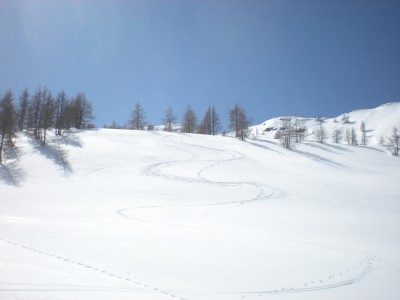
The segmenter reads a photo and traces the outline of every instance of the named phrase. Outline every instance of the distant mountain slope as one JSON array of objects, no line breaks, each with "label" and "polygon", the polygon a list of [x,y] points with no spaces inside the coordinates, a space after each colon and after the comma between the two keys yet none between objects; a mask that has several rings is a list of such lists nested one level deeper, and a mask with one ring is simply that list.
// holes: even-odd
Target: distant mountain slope
[{"label": "distant mountain slope", "polygon": [[[362,109],[341,115],[335,118],[309,118],[290,116],[293,118],[303,121],[307,129],[309,139],[312,139],[312,134],[319,125],[322,124],[330,136],[334,129],[338,129],[355,128],[357,135],[359,132],[361,122],[364,122],[366,128],[369,145],[379,145],[381,138],[385,139],[392,134],[393,127],[400,129],[400,102],[393,102],[371,109]],[[267,120],[261,124],[251,127],[251,135],[254,136],[264,134],[272,138],[276,130],[280,127],[282,117]],[[343,123],[342,120],[346,115],[348,118],[348,123]]]}]

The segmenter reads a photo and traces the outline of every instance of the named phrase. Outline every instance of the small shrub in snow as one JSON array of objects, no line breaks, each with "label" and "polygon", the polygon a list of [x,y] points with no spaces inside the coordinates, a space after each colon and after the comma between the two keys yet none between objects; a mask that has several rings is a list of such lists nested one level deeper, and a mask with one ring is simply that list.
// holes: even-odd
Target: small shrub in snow
[{"label": "small shrub in snow", "polygon": [[342,124],[345,124],[349,123],[349,119],[348,114],[347,116],[346,114],[342,116],[341,120]]},{"label": "small shrub in snow", "polygon": [[150,122],[147,127],[148,132],[149,131],[154,130],[154,124],[153,126]]}]

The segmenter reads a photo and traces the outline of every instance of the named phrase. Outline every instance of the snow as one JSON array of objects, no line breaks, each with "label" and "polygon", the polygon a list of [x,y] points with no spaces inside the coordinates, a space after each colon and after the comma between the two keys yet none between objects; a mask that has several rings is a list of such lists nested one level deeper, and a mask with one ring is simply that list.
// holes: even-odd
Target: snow
[{"label": "snow", "polygon": [[[285,150],[271,137],[274,133],[259,134],[245,142],[229,137],[195,135],[176,133],[102,129],[72,132],[62,138],[51,138],[48,146],[38,146],[27,133],[18,134],[18,159],[9,159],[0,170],[0,299],[229,299],[400,299],[400,213],[399,158],[391,156],[385,149],[371,144],[366,147],[355,147],[342,144],[317,144],[312,137],[292,151]],[[383,134],[389,137],[393,126],[398,126],[399,103],[347,114],[358,130],[360,119],[364,121],[372,136]],[[388,121],[379,123],[378,116]],[[324,124],[331,124],[331,119],[326,119]]]},{"label": "snow", "polygon": [[[344,114],[341,115],[335,118],[322,118],[322,123],[316,121],[316,118],[305,118],[293,116],[289,116],[290,118],[305,122],[303,123],[308,130],[308,135],[310,135],[317,130],[320,124],[325,128],[327,132],[332,133],[334,129],[340,129],[344,130],[353,128],[358,136],[360,136],[360,129],[361,122],[364,122],[366,131],[366,135],[370,145],[376,146],[380,145],[381,138],[386,139],[391,136],[394,127],[400,130],[400,102],[394,102],[385,104],[373,109],[363,109]],[[267,134],[271,139],[280,126],[280,118],[274,118],[264,122],[264,123],[252,127],[252,136],[256,136],[263,133],[266,129],[270,129]],[[342,118],[345,114],[349,118],[349,122],[345,124],[342,124]]]}]

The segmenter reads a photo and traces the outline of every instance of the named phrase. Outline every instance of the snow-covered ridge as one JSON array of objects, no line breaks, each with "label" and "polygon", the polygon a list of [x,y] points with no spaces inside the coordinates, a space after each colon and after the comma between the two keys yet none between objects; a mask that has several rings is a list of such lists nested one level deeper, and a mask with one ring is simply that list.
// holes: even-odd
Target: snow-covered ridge
[{"label": "snow-covered ridge", "polygon": [[[272,137],[274,131],[278,129],[281,125],[281,119],[287,117],[301,121],[303,121],[310,135],[321,123],[329,135],[336,129],[354,128],[358,133],[361,122],[364,122],[366,128],[368,140],[368,144],[375,146],[379,145],[381,138],[385,139],[391,135],[394,127],[400,129],[400,102],[392,102],[370,109],[361,109],[342,114],[335,118],[309,118],[290,116],[278,117],[267,120],[261,124],[257,125],[251,127],[251,135],[256,136],[262,134]],[[345,116],[349,117],[347,123],[343,123],[341,119]]]}]

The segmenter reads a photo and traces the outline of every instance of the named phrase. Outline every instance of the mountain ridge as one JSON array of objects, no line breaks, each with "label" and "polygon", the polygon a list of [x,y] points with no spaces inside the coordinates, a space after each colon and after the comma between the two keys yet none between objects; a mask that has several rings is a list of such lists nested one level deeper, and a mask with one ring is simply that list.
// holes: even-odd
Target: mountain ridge
[{"label": "mountain ridge", "polygon": [[[303,121],[310,137],[321,124],[327,131],[329,137],[334,129],[340,129],[353,128],[358,133],[361,122],[364,122],[367,132],[367,136],[369,141],[369,145],[378,146],[381,144],[381,140],[390,137],[394,127],[400,130],[400,102],[389,102],[381,105],[375,108],[365,109],[358,109],[348,113],[344,113],[334,118],[318,117],[313,118],[309,117],[289,116],[283,116],[269,119],[258,125],[250,126],[250,137],[254,137],[260,135],[267,135],[268,138],[273,138],[274,133],[281,125],[281,118],[290,118]],[[341,119],[346,115],[349,121],[343,124]]]}]

